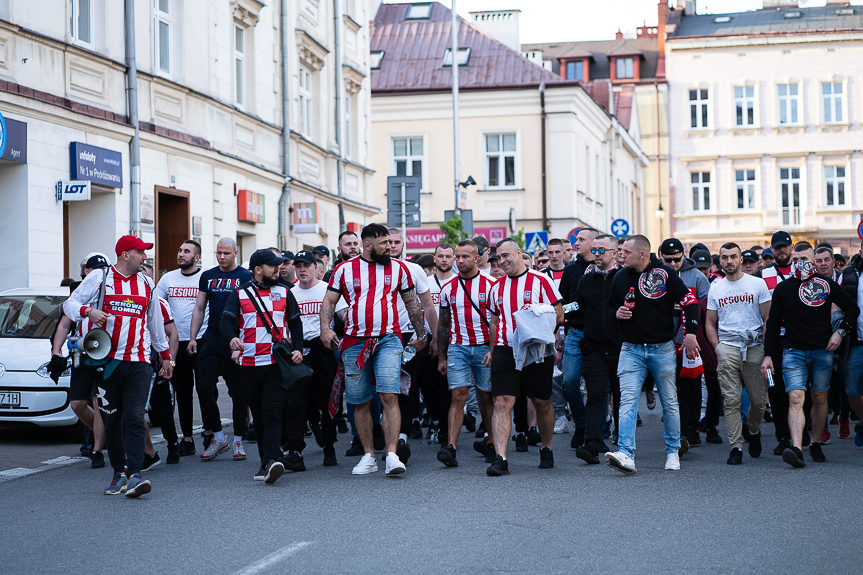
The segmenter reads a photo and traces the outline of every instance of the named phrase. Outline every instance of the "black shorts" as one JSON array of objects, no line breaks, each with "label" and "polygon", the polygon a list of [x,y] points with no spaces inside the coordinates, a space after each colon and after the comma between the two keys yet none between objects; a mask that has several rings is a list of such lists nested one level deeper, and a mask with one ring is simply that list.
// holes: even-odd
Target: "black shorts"
[{"label": "black shorts", "polygon": [[90,369],[83,365],[71,368],[70,381],[70,401],[83,400],[89,400],[94,397],[94,380]]},{"label": "black shorts", "polygon": [[545,358],[544,363],[535,363],[525,366],[522,371],[517,371],[512,347],[507,346],[494,346],[490,365],[492,396],[504,395],[518,397],[524,396],[541,400],[550,400],[552,392],[552,382],[554,362],[552,357]]}]

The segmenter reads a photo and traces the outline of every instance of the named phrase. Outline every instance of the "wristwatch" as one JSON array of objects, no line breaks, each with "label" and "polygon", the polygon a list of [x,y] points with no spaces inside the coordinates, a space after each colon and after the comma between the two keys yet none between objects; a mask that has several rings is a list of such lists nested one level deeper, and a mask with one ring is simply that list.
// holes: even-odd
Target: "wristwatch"
[{"label": "wristwatch", "polygon": [[844,329],[840,328],[836,330],[836,334],[837,333],[843,338],[845,337],[847,333]]}]

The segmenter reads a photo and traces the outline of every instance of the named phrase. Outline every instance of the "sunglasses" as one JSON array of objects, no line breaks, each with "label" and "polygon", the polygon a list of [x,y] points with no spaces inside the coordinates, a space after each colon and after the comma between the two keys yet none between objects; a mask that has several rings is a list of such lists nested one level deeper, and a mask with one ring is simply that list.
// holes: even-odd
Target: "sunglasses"
[{"label": "sunglasses", "polygon": [[665,263],[679,263],[683,260],[683,256],[682,255],[676,258],[662,256],[664,257],[662,258]]},{"label": "sunglasses", "polygon": [[485,250],[483,249],[478,249],[478,255],[481,256],[485,253]]},{"label": "sunglasses", "polygon": [[606,251],[612,251],[614,250],[603,248],[591,248],[590,253],[594,255],[602,255],[606,253]]}]

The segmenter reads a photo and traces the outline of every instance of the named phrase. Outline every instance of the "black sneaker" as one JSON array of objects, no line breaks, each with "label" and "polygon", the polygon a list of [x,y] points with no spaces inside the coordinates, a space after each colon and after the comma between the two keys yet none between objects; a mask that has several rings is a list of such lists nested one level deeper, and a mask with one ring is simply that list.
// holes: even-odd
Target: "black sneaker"
[{"label": "black sneaker", "polygon": [[768,423],[773,421],[772,411],[770,406],[768,404],[765,409],[765,411],[763,415],[763,421]]},{"label": "black sneaker", "polygon": [[649,410],[653,410],[656,405],[656,396],[654,391],[652,387],[645,391],[646,404]]},{"label": "black sneaker", "polygon": [[747,418],[743,417],[742,420],[742,434],[744,441],[749,442],[751,437],[751,433],[748,428]]},{"label": "black sneaker", "polygon": [[97,469],[104,468],[105,466],[104,454],[100,451],[95,451],[97,452],[92,452],[91,457],[91,469]]},{"label": "black sneaker", "polygon": [[346,451],[345,456],[347,457],[362,456],[365,452],[360,439],[358,435],[353,437],[351,447]]},{"label": "black sneaker", "polygon": [[801,468],[806,466],[801,450],[795,447],[791,447],[783,450],[782,457],[783,461],[795,468]]},{"label": "black sneaker", "polygon": [[477,438],[481,438],[485,436],[486,432],[485,428],[484,421],[480,423],[475,432],[475,437]]},{"label": "black sneaker", "polygon": [[260,468],[254,476],[254,481],[264,481],[266,477],[268,471],[268,467],[266,464],[262,464]]},{"label": "black sneaker", "polygon": [[553,454],[551,448],[540,448],[540,462],[538,468],[543,469],[550,469],[554,467],[554,463]]},{"label": "black sneaker", "polygon": [[530,446],[538,446],[541,442],[541,436],[536,426],[531,426],[528,430],[525,436],[526,436],[527,444]]},{"label": "black sneaker", "polygon": [[244,442],[256,442],[256,433],[253,422],[250,422],[247,427],[247,431],[243,437]]},{"label": "black sneaker", "polygon": [[600,453],[604,453],[609,452],[609,447],[605,444],[604,440],[599,440],[596,444],[597,452]]},{"label": "black sneaker", "polygon": [[93,431],[89,428],[85,426],[82,435],[82,441],[80,451],[81,456],[86,457],[90,457],[93,451],[94,443],[94,436]]},{"label": "black sneaker", "polygon": [[687,435],[687,442],[689,443],[690,447],[696,445],[701,445],[702,443],[699,432],[696,430],[691,430]]},{"label": "black sneaker", "polygon": [[689,443],[687,439],[681,436],[680,441],[680,447],[678,451],[678,455],[679,457],[683,455],[689,451],[690,447]]},{"label": "black sneaker", "polygon": [[481,455],[485,456],[487,453],[487,448],[489,444],[486,440],[478,440],[473,443],[473,447],[476,452]]},{"label": "black sneaker", "polygon": [[743,463],[743,458],[742,451],[738,448],[733,448],[731,451],[729,456],[727,460],[727,465],[739,465]]},{"label": "black sneaker", "polygon": [[154,456],[152,457],[145,453],[142,467],[140,471],[148,471],[159,465],[161,462],[158,452],[154,452]]},{"label": "black sneaker", "polygon": [[753,458],[758,458],[761,454],[762,450],[761,435],[760,431],[755,434],[750,434],[748,449],[749,455]]},{"label": "black sneaker", "polygon": [[283,459],[284,469],[295,472],[302,472],[307,470],[304,464],[303,456],[295,451],[291,451],[288,456]]},{"label": "black sneaker", "polygon": [[576,456],[582,460],[589,464],[599,464],[600,462],[598,455],[598,451],[594,445],[590,442],[576,447]]},{"label": "black sneaker", "polygon": [[518,433],[515,437],[516,452],[528,452],[528,447],[526,437],[523,433]]},{"label": "black sneaker", "polygon": [[271,461],[267,468],[266,474],[264,478],[264,482],[268,484],[274,483],[284,472],[284,464],[279,461]]},{"label": "black sneaker", "polygon": [[319,423],[311,424],[311,430],[316,442],[318,446],[323,448],[325,444],[323,439],[321,426]]},{"label": "black sneaker", "polygon": [[425,437],[426,440],[433,440],[438,432],[439,431],[439,427],[438,423],[433,425],[429,425],[426,432]]},{"label": "black sneaker", "polygon": [[576,449],[584,443],[584,437],[585,429],[576,427],[573,433],[570,445],[572,449]]},{"label": "black sneaker", "polygon": [[419,420],[415,420],[411,423],[411,427],[410,438],[413,439],[423,439],[423,434],[422,429]]},{"label": "black sneaker", "polygon": [[421,427],[427,428],[431,426],[431,424],[430,415],[426,412],[422,420]]},{"label": "black sneaker", "polygon": [[337,421],[337,429],[339,434],[345,434],[349,432],[348,426],[346,422],[343,418],[339,418]]},{"label": "black sneaker", "polygon": [[499,456],[497,456],[493,461],[491,465],[486,470],[487,475],[492,476],[500,476],[509,474],[508,465],[508,461]]},{"label": "black sneaker", "polygon": [[640,417],[640,414],[637,413],[637,417],[636,426],[639,427],[643,426],[643,423]]},{"label": "black sneaker", "polygon": [[408,461],[411,456],[412,452],[410,447],[404,439],[399,439],[396,448],[395,452],[400,461],[407,466]]},{"label": "black sneaker", "polygon": [[214,434],[203,434],[202,436],[202,440],[203,450],[205,451],[207,450],[214,439]]},{"label": "black sneaker", "polygon": [[373,429],[373,448],[377,451],[384,450],[385,446],[385,440],[383,430],[381,425],[376,425]]},{"label": "black sneaker", "polygon": [[715,427],[712,427],[707,429],[706,436],[706,442],[712,444],[722,444],[723,442]]},{"label": "black sneaker", "polygon": [[180,457],[178,453],[178,444],[167,445],[168,454],[166,458],[166,464],[178,464],[180,461]]},{"label": "black sneaker", "polygon": [[335,466],[338,464],[334,447],[331,445],[324,447],[323,454],[324,452],[323,466]]},{"label": "black sneaker", "polygon": [[476,429],[476,419],[475,415],[470,412],[467,412],[464,417],[464,425],[465,429],[469,432],[474,432]]},{"label": "black sneaker", "polygon": [[447,467],[457,467],[458,463],[456,459],[456,449],[451,445],[441,448],[437,454],[437,459]]},{"label": "black sneaker", "polygon": [[824,456],[821,443],[811,443],[809,447],[810,455],[812,461],[817,462],[827,462],[826,457]]},{"label": "black sneaker", "polygon": [[792,449],[792,443],[787,439],[781,439],[776,446],[773,451],[773,455],[783,456],[785,449]]},{"label": "black sneaker", "polygon": [[178,455],[182,457],[183,456],[188,456],[197,454],[196,453],[195,443],[191,440],[184,439],[180,441],[178,451]]},{"label": "black sneaker", "polygon": [[493,443],[488,443],[486,452],[485,463],[493,463],[496,458],[497,458],[497,454]]}]

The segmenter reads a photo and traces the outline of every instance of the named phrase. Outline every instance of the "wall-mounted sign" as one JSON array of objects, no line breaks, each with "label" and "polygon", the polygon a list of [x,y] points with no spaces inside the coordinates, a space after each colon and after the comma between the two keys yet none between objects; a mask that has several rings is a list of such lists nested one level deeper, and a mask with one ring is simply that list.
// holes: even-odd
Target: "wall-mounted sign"
[{"label": "wall-mounted sign", "polygon": [[122,169],[122,155],[118,152],[77,142],[70,142],[71,166],[71,179],[88,180],[96,184],[114,188],[123,188]]},{"label": "wall-mounted sign", "polygon": [[202,236],[202,216],[192,216],[192,236]]},{"label": "wall-mounted sign", "polygon": [[5,118],[0,113],[0,159],[17,163],[27,163],[27,123]]},{"label": "wall-mounted sign", "polygon": [[89,201],[91,198],[91,181],[77,180],[75,181],[62,181],[57,183],[57,201]]},{"label": "wall-mounted sign", "polygon": [[[408,229],[406,245],[407,249],[417,249],[434,248],[440,241],[444,234],[437,228],[418,229]],[[507,226],[493,226],[491,227],[474,227],[474,236],[484,236],[492,246],[507,236]]]},{"label": "wall-mounted sign", "polygon": [[297,234],[304,233],[318,233],[319,229],[317,214],[317,206],[316,202],[311,202],[307,203],[294,203],[292,207],[293,219],[293,232]]},{"label": "wall-mounted sign", "polygon": [[238,221],[253,223],[265,223],[265,200],[264,196],[247,190],[242,189],[238,191]]}]

